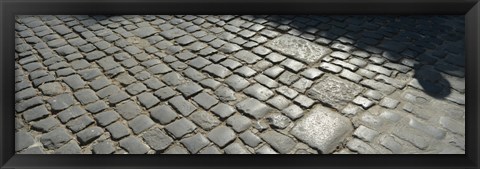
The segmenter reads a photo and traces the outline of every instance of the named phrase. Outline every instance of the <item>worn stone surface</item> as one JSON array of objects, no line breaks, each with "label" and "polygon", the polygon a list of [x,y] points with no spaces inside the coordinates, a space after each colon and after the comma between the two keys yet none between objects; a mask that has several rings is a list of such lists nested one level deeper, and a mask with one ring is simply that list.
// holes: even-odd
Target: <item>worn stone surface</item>
[{"label": "worn stone surface", "polygon": [[295,58],[304,62],[311,63],[317,62],[319,60],[324,56],[330,53],[332,50],[328,48],[308,41],[294,36],[288,35],[282,35],[267,43],[266,42],[266,46],[271,48],[286,55],[291,56]]},{"label": "worn stone surface", "polygon": [[338,145],[350,134],[353,130],[352,124],[348,118],[344,117],[337,113],[327,108],[319,106],[310,111],[308,115],[304,116],[295,126],[290,132],[296,137],[301,140],[302,140],[311,146],[319,150],[324,154],[333,152]]},{"label": "worn stone surface", "polygon": [[312,88],[307,91],[307,95],[328,105],[339,110],[347,105],[349,101],[353,100],[355,97],[363,91],[363,87],[351,82],[346,81],[335,77],[327,77],[316,84],[312,86]]}]

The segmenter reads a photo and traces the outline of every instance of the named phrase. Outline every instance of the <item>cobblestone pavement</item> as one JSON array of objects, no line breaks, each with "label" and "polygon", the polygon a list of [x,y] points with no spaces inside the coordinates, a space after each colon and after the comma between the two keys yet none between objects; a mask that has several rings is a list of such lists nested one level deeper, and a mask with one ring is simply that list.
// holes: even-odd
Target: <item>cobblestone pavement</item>
[{"label": "cobblestone pavement", "polygon": [[15,50],[16,152],[28,154],[46,153],[123,154],[178,154],[187,153],[210,154],[264,154],[279,153],[283,154],[406,153],[465,153],[465,82],[464,23],[463,16],[232,16],[188,16],[17,16]]}]

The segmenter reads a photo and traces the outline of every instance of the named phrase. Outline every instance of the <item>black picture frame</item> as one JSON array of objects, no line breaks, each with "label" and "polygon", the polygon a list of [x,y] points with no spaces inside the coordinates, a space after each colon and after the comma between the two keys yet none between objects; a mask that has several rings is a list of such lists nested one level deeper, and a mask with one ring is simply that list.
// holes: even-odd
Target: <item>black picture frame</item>
[{"label": "black picture frame", "polygon": [[[84,0],[20,0],[16,1],[0,0],[1,20],[1,42],[0,49],[1,53],[0,62],[1,66],[0,91],[0,168],[130,168],[262,168],[297,168],[301,167],[316,168],[384,168],[390,167],[409,168],[424,168],[428,167],[439,168],[479,168],[479,148],[478,135],[480,126],[478,113],[478,86],[479,76],[478,69],[479,63],[480,19],[480,3],[476,0],[325,0],[232,0],[228,1],[216,0],[179,0],[175,1],[167,0],[156,1],[144,0],[137,1],[131,0],[106,1]],[[39,15],[44,14],[103,14],[107,15],[122,14],[401,14],[405,15],[418,14],[448,14],[465,15],[466,51],[467,62],[466,67],[466,155],[293,155],[265,155],[261,156],[227,155],[170,155],[166,156],[154,155],[27,155],[15,154],[14,147],[14,63],[14,16],[23,14]]]}]

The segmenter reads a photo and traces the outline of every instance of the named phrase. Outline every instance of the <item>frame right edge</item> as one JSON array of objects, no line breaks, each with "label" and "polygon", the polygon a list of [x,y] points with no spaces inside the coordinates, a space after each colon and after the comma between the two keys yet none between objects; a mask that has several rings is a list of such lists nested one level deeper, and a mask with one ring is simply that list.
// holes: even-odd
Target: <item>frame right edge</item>
[{"label": "frame right edge", "polygon": [[479,92],[478,87],[480,76],[478,66],[480,66],[480,59],[478,58],[480,55],[479,47],[480,37],[480,2],[477,2],[465,15],[465,31],[466,37],[465,37],[467,69],[466,74],[467,81],[466,87],[468,91],[466,102],[467,108],[467,112],[466,116],[470,116],[467,119],[466,131],[469,135],[466,135],[466,152],[467,156],[471,161],[476,168],[479,167],[479,162],[480,160],[478,155],[480,151],[479,146],[478,137],[478,133],[474,132],[480,128],[478,112],[478,98]]}]

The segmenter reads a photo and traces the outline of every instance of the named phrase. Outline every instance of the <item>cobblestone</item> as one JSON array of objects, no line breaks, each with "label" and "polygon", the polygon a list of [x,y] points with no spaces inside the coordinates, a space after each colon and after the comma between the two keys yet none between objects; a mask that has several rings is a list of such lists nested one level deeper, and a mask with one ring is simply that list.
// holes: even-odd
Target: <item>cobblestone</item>
[{"label": "cobblestone", "polygon": [[[430,16],[426,17],[408,16],[346,16],[198,15],[163,15],[71,16],[67,15],[31,16],[17,15],[15,19],[15,104],[16,152],[22,154],[249,154],[410,154],[465,153],[465,69],[463,16]],[[439,28],[447,31],[424,31]],[[412,29],[412,23],[420,29]]]}]

